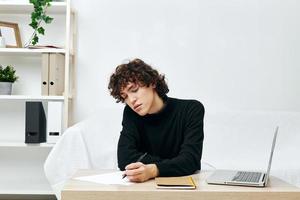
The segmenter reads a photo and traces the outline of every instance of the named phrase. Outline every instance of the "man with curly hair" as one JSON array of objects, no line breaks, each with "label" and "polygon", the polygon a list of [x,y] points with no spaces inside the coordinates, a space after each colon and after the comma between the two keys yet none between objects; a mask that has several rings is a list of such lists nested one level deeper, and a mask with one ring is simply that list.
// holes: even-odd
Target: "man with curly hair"
[{"label": "man with curly hair", "polygon": [[[201,169],[201,159],[204,135],[203,130],[204,107],[198,100],[185,100],[168,97],[166,94],[169,92],[164,76],[140,59],[134,59],[128,63],[119,65],[111,76],[108,88],[111,94],[118,102],[122,102],[126,104],[123,114],[122,129],[119,139],[118,146],[118,166],[121,170],[125,170],[124,174],[131,182],[142,182],[158,176],[180,176],[192,174],[196,171]],[[137,162],[141,157],[141,161]]]}]

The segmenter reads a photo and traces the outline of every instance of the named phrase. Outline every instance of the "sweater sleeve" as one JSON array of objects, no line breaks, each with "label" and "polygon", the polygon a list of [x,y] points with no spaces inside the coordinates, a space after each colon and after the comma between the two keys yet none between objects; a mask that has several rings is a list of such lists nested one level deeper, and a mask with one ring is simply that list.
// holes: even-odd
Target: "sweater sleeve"
[{"label": "sweater sleeve", "polygon": [[182,176],[192,174],[196,171],[201,169],[200,161],[202,156],[202,151],[204,135],[203,130],[204,107],[200,102],[194,101],[187,109],[185,117],[186,123],[186,127],[184,131],[184,140],[181,146],[178,156],[170,159],[165,159],[161,161],[155,163],[159,170],[159,176]]},{"label": "sweater sleeve", "polygon": [[[138,123],[136,119],[135,115],[131,109],[127,106],[126,106],[123,113],[122,130],[119,138],[118,145],[117,155],[118,159],[118,166],[120,170],[124,170],[125,168],[128,164],[136,162],[140,156],[145,153],[140,151],[141,139],[139,135],[138,128]],[[161,161],[161,159],[157,156],[153,156],[149,154],[148,154],[143,158],[142,162],[145,164],[153,163]]]}]

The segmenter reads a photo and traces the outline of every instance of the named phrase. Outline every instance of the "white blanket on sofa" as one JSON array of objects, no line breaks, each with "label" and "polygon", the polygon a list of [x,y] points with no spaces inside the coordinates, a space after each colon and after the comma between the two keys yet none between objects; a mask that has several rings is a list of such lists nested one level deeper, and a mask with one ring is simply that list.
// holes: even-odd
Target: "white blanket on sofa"
[{"label": "white blanket on sofa", "polygon": [[44,167],[45,174],[58,199],[60,199],[60,193],[66,181],[73,176],[78,169],[117,169],[117,159],[116,157],[117,143],[121,128],[121,119],[122,113],[116,113],[113,118],[105,117],[101,114],[97,114],[84,121],[78,123],[67,129],[48,155],[48,157],[45,162]]}]

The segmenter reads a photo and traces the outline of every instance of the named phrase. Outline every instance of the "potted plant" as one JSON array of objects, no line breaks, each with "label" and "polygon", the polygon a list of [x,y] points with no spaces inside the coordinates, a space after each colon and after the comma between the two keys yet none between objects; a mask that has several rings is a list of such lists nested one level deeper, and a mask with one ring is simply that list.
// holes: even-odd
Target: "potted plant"
[{"label": "potted plant", "polygon": [[4,68],[0,64],[0,95],[11,95],[12,89],[12,85],[16,80],[17,82],[18,78],[15,73],[16,73],[16,71],[13,67],[9,65]]},{"label": "potted plant", "polygon": [[35,45],[38,43],[39,39],[38,35],[40,34],[43,35],[45,34],[45,30],[42,26],[42,22],[49,24],[53,21],[53,18],[47,15],[46,12],[47,10],[51,5],[52,0],[29,0],[29,2],[33,5],[34,9],[32,13],[31,14],[31,22],[29,25],[34,30],[29,40],[25,45],[25,47],[27,47],[31,45]]}]

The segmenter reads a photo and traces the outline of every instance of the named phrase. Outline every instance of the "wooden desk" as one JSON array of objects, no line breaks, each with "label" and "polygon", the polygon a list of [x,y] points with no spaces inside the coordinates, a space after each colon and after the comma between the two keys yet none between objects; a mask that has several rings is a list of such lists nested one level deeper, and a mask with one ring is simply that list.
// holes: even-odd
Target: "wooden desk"
[{"label": "wooden desk", "polygon": [[[208,185],[204,180],[212,173],[203,171],[199,174],[192,175],[197,185],[197,190],[176,190],[156,189],[155,186],[154,180],[151,180],[144,183],[140,183],[128,186],[109,185],[105,185],[75,180],[71,180],[67,182],[62,192],[62,200],[138,200],[153,200],[157,199],[162,200],[270,200],[300,200],[300,189],[285,182],[275,177],[270,177],[268,187],[262,188],[245,187],[235,186]],[[76,177],[81,176],[112,172],[113,171],[90,171],[82,170],[75,174]]]}]

